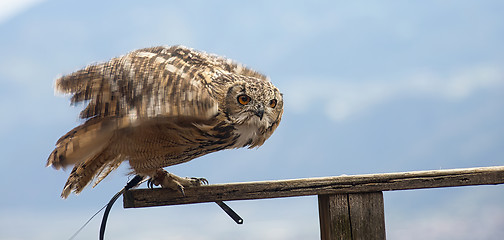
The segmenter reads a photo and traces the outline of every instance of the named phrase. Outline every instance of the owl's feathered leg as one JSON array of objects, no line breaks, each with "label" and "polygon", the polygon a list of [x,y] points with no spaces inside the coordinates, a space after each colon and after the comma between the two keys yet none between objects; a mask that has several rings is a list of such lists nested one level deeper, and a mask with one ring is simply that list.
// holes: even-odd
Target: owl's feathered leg
[{"label": "owl's feathered leg", "polygon": [[165,170],[160,168],[160,169],[156,170],[155,174],[149,180],[148,185],[153,186],[151,185],[160,186],[164,188],[169,188],[180,191],[185,197],[184,187],[199,186],[203,184],[208,184],[208,181],[204,178],[188,178],[180,177],[171,173],[170,173]]}]

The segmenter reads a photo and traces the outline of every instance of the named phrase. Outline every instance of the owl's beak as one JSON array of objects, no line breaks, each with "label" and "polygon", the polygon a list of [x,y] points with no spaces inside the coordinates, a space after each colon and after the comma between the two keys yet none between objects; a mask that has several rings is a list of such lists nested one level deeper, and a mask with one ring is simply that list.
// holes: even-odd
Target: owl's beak
[{"label": "owl's beak", "polygon": [[259,104],[257,107],[256,112],[255,110],[255,115],[259,117],[260,119],[261,120],[262,120],[264,113],[264,108],[263,104]]}]

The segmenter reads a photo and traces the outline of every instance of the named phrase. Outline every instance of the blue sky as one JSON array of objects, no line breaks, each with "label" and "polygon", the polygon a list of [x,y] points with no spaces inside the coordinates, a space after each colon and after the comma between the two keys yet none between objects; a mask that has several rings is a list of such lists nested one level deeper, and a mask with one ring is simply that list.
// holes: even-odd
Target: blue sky
[{"label": "blue sky", "polygon": [[[285,113],[281,125],[264,146],[256,150],[230,150],[212,154],[168,170],[178,175],[205,177],[212,183],[219,183],[404,171],[504,165],[504,14],[502,1],[418,1],[411,3],[400,1],[322,1],[316,2],[274,1],[84,1],[42,0],[8,1],[0,3],[0,106],[4,113],[0,119],[0,142],[4,172],[0,178],[0,186],[4,193],[0,203],[0,239],[67,239],[127,181],[125,166],[94,188],[63,201],[58,197],[69,173],[45,167],[45,161],[60,136],[78,124],[79,107],[70,108],[67,96],[54,96],[53,82],[56,77],[143,47],[180,44],[232,58],[268,75],[285,95]],[[119,202],[112,211],[107,230],[107,238],[137,239],[142,238],[196,239],[319,239],[317,197],[228,202],[245,220],[244,226],[237,226],[214,204],[208,204],[123,210]],[[443,189],[385,192],[386,223],[388,239],[499,239],[504,233],[504,186],[481,186]],[[76,239],[94,238],[98,235],[99,219],[95,219]]]}]

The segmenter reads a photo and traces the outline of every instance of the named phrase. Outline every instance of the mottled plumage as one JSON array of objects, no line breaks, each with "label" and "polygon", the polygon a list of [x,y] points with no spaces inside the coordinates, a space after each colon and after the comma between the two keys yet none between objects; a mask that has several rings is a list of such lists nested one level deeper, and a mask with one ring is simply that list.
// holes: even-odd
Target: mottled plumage
[{"label": "mottled plumage", "polygon": [[166,172],[161,168],[185,162],[209,153],[225,149],[244,147],[259,147],[270,136],[279,124],[283,111],[283,101],[281,93],[265,76],[228,59],[180,46],[141,49],[101,64],[92,65],[56,80],[56,91],[72,95],[71,104],[84,103],[88,104],[79,116],[86,121],[57,140],[55,149],[48,158],[47,165],[57,169],[75,164],[62,193],[62,197],[66,198],[72,191],[78,193],[96,177],[96,184],[127,159],[132,169],[132,174],[152,177],[154,183],[162,186],[183,189],[183,186],[198,185],[201,179],[181,178]]}]

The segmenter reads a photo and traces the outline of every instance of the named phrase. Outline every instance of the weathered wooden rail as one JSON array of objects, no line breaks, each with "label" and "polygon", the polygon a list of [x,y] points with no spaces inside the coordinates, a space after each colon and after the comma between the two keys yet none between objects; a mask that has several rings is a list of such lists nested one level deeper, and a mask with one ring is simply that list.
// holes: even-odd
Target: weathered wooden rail
[{"label": "weathered wooden rail", "polygon": [[318,195],[321,238],[325,240],[332,239],[385,239],[385,229],[383,195],[384,191],[480,185],[504,184],[504,166],[491,167],[424,171],[358,175],[299,179],[235,183],[207,185],[196,187],[186,188],[184,197],[180,192],[167,189],[133,189],[124,193],[124,208],[134,208],[186,204],[221,201],[242,200]]}]

